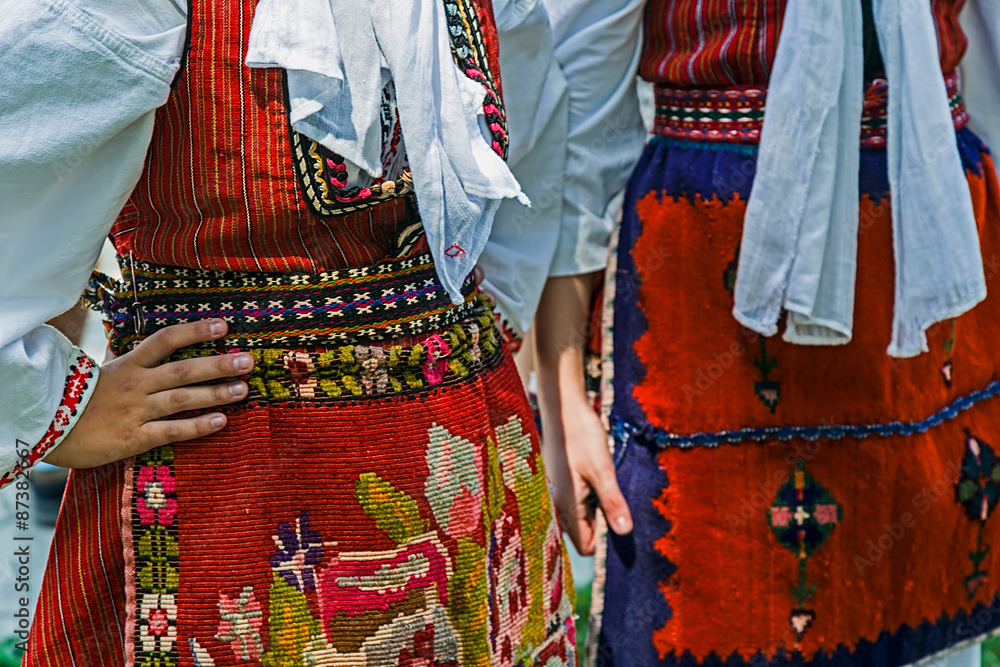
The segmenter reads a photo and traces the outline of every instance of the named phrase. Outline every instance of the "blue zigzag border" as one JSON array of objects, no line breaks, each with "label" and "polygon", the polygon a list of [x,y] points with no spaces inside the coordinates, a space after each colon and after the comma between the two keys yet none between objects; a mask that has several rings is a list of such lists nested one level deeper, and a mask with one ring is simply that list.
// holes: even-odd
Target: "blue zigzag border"
[{"label": "blue zigzag border", "polygon": [[[874,641],[861,640],[852,648],[842,644],[832,651],[821,651],[809,657],[797,650],[777,649],[773,657],[768,658],[759,650],[748,659],[736,652],[724,659],[713,651],[700,660],[687,650],[679,656],[673,653],[643,667],[847,667],[862,665],[870,667],[895,667],[925,663],[939,658],[945,652],[950,652],[1000,633],[1000,593],[995,593],[988,603],[979,602],[968,612],[961,609],[952,616],[943,613],[936,621],[925,620],[914,628],[905,623],[894,632],[883,630]],[[605,646],[603,655],[599,653],[595,667],[629,667],[616,660],[616,652],[612,646]]]}]

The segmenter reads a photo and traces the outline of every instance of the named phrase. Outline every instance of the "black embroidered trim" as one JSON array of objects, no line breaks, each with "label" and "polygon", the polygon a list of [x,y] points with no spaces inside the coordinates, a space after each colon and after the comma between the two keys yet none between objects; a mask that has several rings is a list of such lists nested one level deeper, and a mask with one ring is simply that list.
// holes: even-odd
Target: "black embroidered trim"
[{"label": "black embroidered trim", "polygon": [[227,319],[230,327],[226,345],[248,348],[335,344],[362,344],[433,332],[489,309],[477,295],[475,279],[471,272],[463,284],[464,304],[455,305],[439,281],[429,254],[414,258],[314,274],[239,273],[154,265],[139,261],[123,268],[124,281],[120,284],[98,273],[93,276],[84,295],[93,308],[106,314],[112,350],[119,355],[130,349],[142,339],[170,325],[216,317]]},{"label": "black embroidered trim", "polygon": [[[338,181],[346,182],[346,168],[344,158],[295,130],[286,121],[289,134],[294,172],[302,194],[311,212],[321,218],[329,218],[369,208],[376,204],[405,196],[413,196],[412,180],[408,165],[397,180],[374,184],[367,188],[354,187],[346,188],[339,185]],[[287,80],[287,73],[283,71],[282,79],[285,99],[289,99]],[[394,125],[396,135],[389,139],[396,144],[400,141],[398,118]]]},{"label": "black embroidered trim", "polygon": [[444,0],[448,25],[454,52],[458,63],[469,77],[483,84],[488,92],[483,104],[485,115],[493,137],[493,147],[502,158],[507,159],[508,148],[507,121],[499,90],[489,64],[488,53],[482,34],[475,6],[468,0]]}]

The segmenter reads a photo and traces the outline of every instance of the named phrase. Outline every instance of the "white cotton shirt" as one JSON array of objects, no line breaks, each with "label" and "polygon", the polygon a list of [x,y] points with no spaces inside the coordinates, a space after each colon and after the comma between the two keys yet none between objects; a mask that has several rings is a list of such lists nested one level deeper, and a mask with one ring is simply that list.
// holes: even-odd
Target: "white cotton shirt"
[{"label": "white cotton shirt", "polygon": [[512,202],[503,202],[494,221],[493,230],[479,263],[485,274],[484,289],[492,295],[507,326],[520,337],[530,328],[547,277],[586,274],[606,267],[608,240],[621,210],[623,190],[642,150],[645,134],[635,85],[642,45],[643,0],[493,0],[499,38],[502,82],[510,136],[509,161],[512,171],[533,204],[529,210]]},{"label": "white cotton shirt", "polygon": [[18,440],[34,445],[43,437],[62,398],[69,363],[76,350],[63,335],[42,323],[70,308],[79,298],[111,226],[140,176],[153,125],[153,111],[166,101],[183,47],[186,18],[173,1],[136,3],[104,0],[0,0],[0,126],[0,404],[0,469],[8,470],[16,461],[15,446]]},{"label": "white cotton shirt", "polygon": [[967,50],[960,67],[962,96],[970,116],[970,126],[995,152],[1000,150],[1000,3],[995,0],[969,0],[960,14],[960,22],[968,40]]}]

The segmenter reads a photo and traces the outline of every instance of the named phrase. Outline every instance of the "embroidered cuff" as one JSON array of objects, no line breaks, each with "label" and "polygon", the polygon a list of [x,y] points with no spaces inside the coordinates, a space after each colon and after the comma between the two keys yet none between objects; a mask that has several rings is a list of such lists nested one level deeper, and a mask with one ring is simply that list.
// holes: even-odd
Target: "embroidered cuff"
[{"label": "embroidered cuff", "polygon": [[51,423],[41,440],[33,446],[23,441],[17,441],[18,462],[0,475],[0,489],[11,483],[18,476],[34,467],[45,455],[59,444],[75,424],[91,396],[96,385],[99,369],[97,363],[77,347],[71,357],[62,400]]}]

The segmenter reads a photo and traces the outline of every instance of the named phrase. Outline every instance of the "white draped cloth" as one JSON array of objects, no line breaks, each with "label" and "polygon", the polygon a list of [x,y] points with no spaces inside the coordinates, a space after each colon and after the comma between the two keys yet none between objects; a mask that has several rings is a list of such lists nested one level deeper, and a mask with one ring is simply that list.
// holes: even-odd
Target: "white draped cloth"
[{"label": "white draped cloth", "polygon": [[[789,312],[784,338],[790,342],[819,345],[847,344],[853,333],[855,277],[857,268],[859,137],[863,98],[862,14],[860,0],[789,0],[769,85],[756,174],[747,206],[735,293],[734,315],[742,324],[766,336],[774,335],[782,310]],[[936,323],[963,314],[985,298],[986,284],[971,198],[957,146],[946,90],[939,66],[935,26],[929,0],[873,0],[874,16],[888,81],[887,146],[896,276],[894,314],[888,355],[909,358],[927,350],[925,330]]]},{"label": "white draped cloth", "polygon": [[477,262],[487,242],[496,211],[503,199],[514,198],[524,205],[530,204],[503,158],[494,150],[482,108],[488,92],[483,84],[468,77],[454,60],[444,4],[439,0],[395,0],[391,3],[371,0],[261,0],[255,12],[246,62],[253,67],[281,67],[287,69],[293,127],[376,177],[382,176],[380,106],[382,89],[390,79],[394,84],[403,138],[411,168],[419,212],[441,281],[457,305],[465,301],[460,287]]}]

